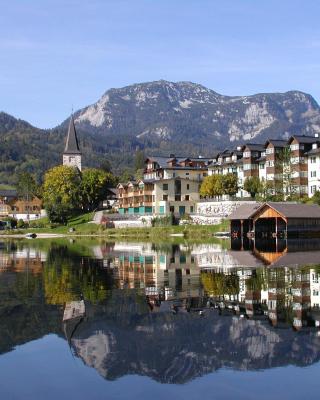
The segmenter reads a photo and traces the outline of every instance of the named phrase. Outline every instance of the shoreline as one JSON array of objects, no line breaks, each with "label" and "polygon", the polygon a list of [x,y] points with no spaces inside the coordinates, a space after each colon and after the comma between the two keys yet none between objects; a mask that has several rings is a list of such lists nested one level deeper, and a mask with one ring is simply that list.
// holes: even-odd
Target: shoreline
[{"label": "shoreline", "polygon": [[193,225],[175,226],[153,227],[106,229],[97,229],[93,230],[89,229],[87,224],[76,226],[73,232],[68,231],[69,227],[62,226],[52,229],[53,232],[45,228],[38,228],[14,231],[4,231],[0,234],[0,238],[9,238],[26,239],[26,235],[30,233],[34,233],[38,236],[34,239],[75,238],[88,237],[105,239],[109,240],[136,239],[164,240],[173,239],[186,239],[190,240],[205,239],[210,239],[215,237],[215,234],[221,232],[221,231],[226,232],[226,224],[212,225]]}]

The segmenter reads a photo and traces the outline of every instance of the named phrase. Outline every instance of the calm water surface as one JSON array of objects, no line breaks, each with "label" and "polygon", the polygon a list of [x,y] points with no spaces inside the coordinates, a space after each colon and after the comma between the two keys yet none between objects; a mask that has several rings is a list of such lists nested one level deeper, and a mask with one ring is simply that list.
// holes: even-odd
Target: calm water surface
[{"label": "calm water surface", "polygon": [[0,400],[15,399],[189,399],[297,399],[302,397],[318,400],[320,388],[320,241],[232,242],[197,244],[107,243],[37,239],[29,241],[0,241]]}]

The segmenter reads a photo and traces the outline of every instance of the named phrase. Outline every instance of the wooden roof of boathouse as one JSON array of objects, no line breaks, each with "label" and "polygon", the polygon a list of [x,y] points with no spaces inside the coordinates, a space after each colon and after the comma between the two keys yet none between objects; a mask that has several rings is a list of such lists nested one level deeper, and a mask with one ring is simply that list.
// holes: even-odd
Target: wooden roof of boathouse
[{"label": "wooden roof of boathouse", "polygon": [[273,210],[281,216],[287,219],[291,218],[298,219],[320,219],[320,206],[313,204],[304,204],[285,202],[266,202],[256,211],[252,217],[257,217],[265,211],[269,209]]},{"label": "wooden roof of boathouse", "polygon": [[230,214],[228,218],[230,220],[244,220],[252,218],[253,214],[262,206],[262,203],[254,202],[250,203],[246,203],[241,205]]},{"label": "wooden roof of boathouse", "polygon": [[[261,215],[267,210],[271,210],[275,211],[275,214],[278,214],[286,219],[290,218],[299,219],[320,219],[320,206],[313,204],[304,204],[285,202],[268,202],[264,203],[252,203],[254,204],[247,203],[242,205],[235,210],[228,218],[230,220],[243,220],[257,218]],[[270,215],[271,218],[275,216]]]}]

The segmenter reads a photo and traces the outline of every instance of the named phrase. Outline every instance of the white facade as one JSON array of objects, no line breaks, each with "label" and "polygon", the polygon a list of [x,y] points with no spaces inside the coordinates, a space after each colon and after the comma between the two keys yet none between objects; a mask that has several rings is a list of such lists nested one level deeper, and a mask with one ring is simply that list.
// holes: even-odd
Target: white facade
[{"label": "white facade", "polygon": [[[183,214],[191,214],[195,212],[195,207],[200,198],[199,191],[200,182],[184,178],[177,179],[171,178],[173,179],[161,180],[154,182],[153,199],[154,197],[153,205],[155,214],[170,214],[171,212],[182,215]],[[176,187],[178,183],[179,187]]]},{"label": "white facade", "polygon": [[68,166],[77,167],[81,172],[81,154],[64,154],[63,157],[63,165]]},{"label": "white facade", "polygon": [[308,157],[308,197],[312,197],[316,191],[320,191],[320,154],[310,154]]}]

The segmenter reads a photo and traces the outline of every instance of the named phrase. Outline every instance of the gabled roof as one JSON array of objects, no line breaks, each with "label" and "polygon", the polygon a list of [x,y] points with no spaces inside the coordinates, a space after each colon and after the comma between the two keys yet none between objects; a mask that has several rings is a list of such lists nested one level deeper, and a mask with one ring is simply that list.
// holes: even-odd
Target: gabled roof
[{"label": "gabled roof", "polygon": [[[145,161],[147,162],[149,160],[158,164],[160,168],[166,169],[167,168],[172,168],[168,165],[170,161],[176,161],[176,165],[173,168],[185,168],[180,166],[179,163],[186,161],[197,162],[203,162],[207,165],[211,160],[212,162],[212,158],[192,157],[171,157],[153,156],[149,156],[151,157],[147,157]],[[198,169],[198,167],[194,167],[192,168]]]},{"label": "gabled roof", "polygon": [[246,203],[241,205],[229,215],[228,219],[231,220],[236,220],[247,219],[251,218],[254,213],[261,207],[262,203],[256,202],[249,202],[251,203]]},{"label": "gabled roof", "polygon": [[249,148],[250,150],[257,151],[263,151],[265,150],[265,146],[263,144],[249,143],[248,143],[243,146],[243,151],[245,148]]},{"label": "gabled roof", "polygon": [[288,144],[287,140],[278,140],[270,139],[266,141],[265,146],[266,148],[267,146],[267,145],[271,143],[272,145],[273,143],[274,147],[286,147]]},{"label": "gabled roof", "polygon": [[74,123],[73,115],[71,115],[69,125],[66,143],[65,147],[64,154],[81,154],[79,147],[77,136]]},{"label": "gabled roof", "polygon": [[320,153],[320,148],[315,148],[317,149],[312,149],[309,151],[304,154],[310,155],[320,154],[318,153]]},{"label": "gabled roof", "polygon": [[268,206],[272,208],[276,211],[283,216],[287,218],[320,218],[320,206],[313,204],[302,204],[286,202],[267,202],[262,205],[254,214],[258,213],[263,207]]},{"label": "gabled roof", "polygon": [[17,190],[13,189],[0,189],[0,197],[17,197]]},{"label": "gabled roof", "polygon": [[310,144],[315,143],[320,139],[313,136],[297,135],[293,135],[289,138],[288,143],[295,139],[300,143]]}]

